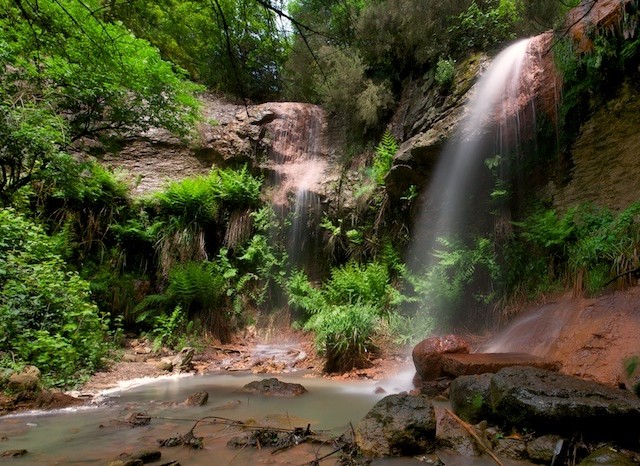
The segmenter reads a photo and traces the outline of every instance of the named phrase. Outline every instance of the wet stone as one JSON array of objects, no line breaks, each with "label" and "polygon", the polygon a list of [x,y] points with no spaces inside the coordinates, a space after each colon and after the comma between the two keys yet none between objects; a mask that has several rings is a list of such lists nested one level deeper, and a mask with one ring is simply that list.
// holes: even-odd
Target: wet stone
[{"label": "wet stone", "polygon": [[291,397],[300,396],[308,391],[300,384],[282,382],[275,378],[270,378],[259,381],[250,382],[243,387],[243,391],[268,396]]},{"label": "wet stone", "polygon": [[577,465],[580,466],[632,466],[637,464],[620,452],[608,447],[604,447],[595,451]]},{"label": "wet stone", "polygon": [[0,457],[6,458],[19,457],[26,455],[28,451],[24,449],[16,449],[12,450],[6,450],[1,453],[0,452]]},{"label": "wet stone", "polygon": [[550,464],[555,456],[560,452],[563,440],[559,435],[545,435],[536,438],[527,444],[526,450],[528,455],[531,460],[540,462],[546,464]]},{"label": "wet stone", "polygon": [[199,391],[190,395],[184,402],[185,405],[190,406],[204,406],[208,401],[209,396],[208,392],[204,391]]}]

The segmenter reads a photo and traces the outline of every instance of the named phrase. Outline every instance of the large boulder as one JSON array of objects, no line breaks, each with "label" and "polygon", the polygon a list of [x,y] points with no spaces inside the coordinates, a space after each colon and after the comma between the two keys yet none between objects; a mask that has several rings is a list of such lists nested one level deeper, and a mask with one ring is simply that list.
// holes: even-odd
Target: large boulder
[{"label": "large boulder", "polygon": [[442,355],[450,353],[470,353],[470,344],[461,337],[456,335],[448,335],[444,336],[427,338],[416,345],[412,352],[412,356],[416,371],[421,380],[426,381],[431,381],[435,380],[443,375],[442,364]]},{"label": "large boulder", "polygon": [[383,456],[404,456],[424,453],[433,447],[436,433],[436,421],[435,412],[432,404],[426,396],[422,395],[397,394],[388,396],[379,401],[355,427],[356,444],[365,455],[376,457]]},{"label": "large boulder", "polygon": [[450,387],[449,398],[453,411],[461,418],[471,423],[475,423],[492,418],[492,409],[489,398],[489,390],[492,377],[491,373],[476,375],[461,376],[453,380]]},{"label": "large boulder", "polygon": [[[530,429],[540,434],[551,433],[572,435],[579,431],[587,438],[597,440],[636,440],[640,434],[640,400],[630,392],[546,370],[530,367],[508,367],[491,376],[487,396],[486,387],[486,377],[469,376],[461,377],[451,384],[451,397],[454,410],[461,418],[473,421],[485,415],[497,423],[507,426]],[[473,383],[477,386],[479,395],[473,395]]]}]

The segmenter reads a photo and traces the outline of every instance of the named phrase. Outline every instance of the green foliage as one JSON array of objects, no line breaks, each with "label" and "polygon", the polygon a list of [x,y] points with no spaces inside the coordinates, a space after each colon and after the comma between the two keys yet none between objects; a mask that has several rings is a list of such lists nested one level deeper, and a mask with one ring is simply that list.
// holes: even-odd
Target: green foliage
[{"label": "green foliage", "polygon": [[0,6],[3,13],[0,19],[0,201],[8,206],[16,192],[34,182],[44,182],[45,189],[54,183],[73,182],[75,160],[64,153],[69,144],[85,137],[117,136],[156,127],[164,127],[179,135],[185,136],[190,133],[199,114],[199,104],[192,94],[200,88],[183,80],[179,69],[161,59],[158,51],[146,42],[135,38],[120,24],[110,23],[103,15],[102,5],[98,1],[48,0],[27,4],[2,0]]},{"label": "green foliage", "polygon": [[393,162],[393,158],[398,150],[398,144],[395,138],[388,129],[384,133],[380,142],[376,148],[372,169],[373,169],[373,177],[377,184],[384,185],[384,178],[391,168]]},{"label": "green foliage", "polygon": [[350,370],[355,367],[365,367],[370,352],[375,351],[374,339],[381,329],[382,319],[388,320],[393,318],[394,308],[406,299],[391,283],[388,265],[377,262],[362,264],[352,261],[343,266],[332,269],[330,279],[320,288],[314,287],[303,272],[294,273],[288,283],[289,304],[305,311],[310,317],[303,327],[315,333],[316,348],[326,357],[325,371],[330,372]]},{"label": "green foliage", "polygon": [[468,8],[457,16],[448,30],[451,42],[456,51],[479,50],[485,50],[500,43],[515,37],[514,30],[515,24],[519,19],[515,0],[486,1],[482,7],[474,0]]},{"label": "green foliage", "polygon": [[[16,54],[13,63],[29,91],[45,94],[46,108],[52,108],[56,114],[65,114],[73,139],[109,130],[120,131],[129,129],[142,130],[155,126],[164,127],[178,134],[185,134],[196,118],[197,102],[191,95],[198,87],[183,80],[171,64],[162,60],[157,50],[144,41],[135,38],[120,24],[110,23],[101,15],[105,12],[97,1],[79,2],[72,0],[46,1],[20,5],[5,0],[3,7],[5,14],[0,22],[0,36]],[[47,88],[40,88],[44,82]]]},{"label": "green foliage", "polygon": [[167,217],[184,226],[193,225],[203,228],[210,224],[214,221],[219,209],[219,202],[215,193],[213,180],[207,176],[197,176],[199,177],[187,178],[178,182],[172,182],[165,191],[160,192],[157,196],[160,212]]},{"label": "green foliage", "polygon": [[[222,341],[227,341],[230,336],[233,316],[230,312],[230,298],[234,291],[234,282],[237,272],[226,259],[226,251],[223,251],[217,261],[189,262],[179,264],[170,271],[168,279],[168,286],[162,295],[148,295],[136,309],[139,313],[138,322],[149,322],[157,329],[166,328],[171,321],[176,325],[190,321],[200,320],[203,327]],[[185,322],[178,319],[184,312]]]},{"label": "green foliage", "polygon": [[0,202],[7,207],[17,190],[35,180],[49,178],[51,174],[47,170],[67,156],[60,151],[60,145],[65,142],[65,125],[62,119],[47,109],[30,103],[23,105],[13,105],[11,95],[5,91],[4,86],[8,86],[6,77],[2,76],[2,71],[8,64],[0,59],[0,165],[1,169],[0,188]]},{"label": "green foliage", "polygon": [[618,89],[626,72],[636,69],[640,55],[640,40],[635,32],[640,18],[640,10],[636,7],[625,10],[619,26],[623,33],[614,33],[608,28],[599,29],[591,28],[584,32],[593,45],[590,50],[582,51],[577,49],[570,37],[563,37],[554,44],[553,53],[556,67],[563,74],[563,96],[559,110],[559,118],[563,148],[568,148],[579,133],[580,126],[595,108],[612,96]]},{"label": "green foliage", "polygon": [[236,170],[229,168],[212,170],[209,178],[214,192],[215,198],[224,203],[228,207],[254,207],[260,204],[260,192],[263,180],[250,174],[245,164],[242,168]]},{"label": "green foliage", "polygon": [[181,307],[177,305],[170,314],[161,314],[156,316],[153,322],[153,327],[148,335],[153,339],[153,347],[156,352],[164,346],[178,350],[185,346],[190,346],[189,338],[194,336],[194,321],[188,321],[186,316]]},{"label": "green foliage", "polygon": [[290,303],[299,307],[310,314],[317,313],[336,305],[343,305],[360,303],[377,309],[380,316],[386,315],[395,306],[403,301],[403,297],[397,289],[392,286],[388,266],[379,262],[373,262],[366,264],[360,264],[354,261],[350,261],[345,265],[333,268],[329,279],[320,290],[313,287],[302,272],[294,273],[289,283],[288,288]]},{"label": "green foliage", "polygon": [[371,338],[375,333],[378,316],[376,306],[358,303],[343,306],[333,305],[321,312],[314,314],[305,324],[304,329],[315,332],[315,344],[319,353],[325,355],[326,363],[324,369],[327,373],[342,371],[347,371],[352,369],[366,366],[370,352],[376,351]]},{"label": "green foliage", "polygon": [[438,85],[445,91],[449,89],[452,84],[455,77],[455,63],[453,59],[449,58],[440,58],[436,65],[435,76],[435,80]]},{"label": "green foliage", "polygon": [[228,220],[231,213],[239,209],[250,209],[259,205],[262,179],[252,176],[245,167],[238,170],[228,169],[213,169],[209,175],[190,178],[171,183],[165,191],[158,194],[152,202],[157,210],[157,223],[154,228],[158,235],[157,245],[160,255],[159,268],[162,275],[166,277],[167,273],[176,263],[190,261],[199,261],[207,258],[212,247],[207,244],[206,237],[215,227]]},{"label": "green foliage", "polygon": [[401,346],[414,346],[428,335],[432,335],[437,329],[436,318],[423,309],[412,315],[406,315],[398,313],[391,313],[389,317],[389,331],[394,343]]},{"label": "green foliage", "polygon": [[175,63],[187,69],[195,80],[205,83],[209,88],[226,93],[263,101],[274,98],[281,89],[279,74],[286,52],[286,38],[277,25],[274,13],[253,0],[219,0],[215,2],[202,1],[164,0],[158,1],[138,0],[133,2],[110,2],[108,10],[110,15],[120,20],[138,36],[144,38],[160,49],[163,55]]},{"label": "green foliage", "polygon": [[318,51],[323,73],[316,77],[315,89],[323,105],[330,111],[342,116],[354,127],[362,127],[367,130],[376,127],[382,117],[391,107],[394,99],[386,82],[375,82],[366,76],[367,66],[356,49],[325,46]]},{"label": "green foliage", "polygon": [[535,245],[561,254],[563,248],[572,234],[574,229],[573,218],[573,210],[559,219],[555,210],[542,210],[531,215],[525,220],[521,222],[514,222],[514,225],[522,229],[521,234],[522,238]]},{"label": "green foliage", "polygon": [[75,273],[67,271],[64,262],[56,252],[57,246],[55,240],[46,235],[40,227],[9,209],[2,209],[0,216],[0,351],[11,353],[19,364],[34,364],[43,372],[45,381],[50,384],[67,385],[77,381],[76,376],[93,370],[99,366],[107,348],[105,341],[106,326],[96,307],[90,300],[89,285]]},{"label": "green foliage", "polygon": [[435,260],[433,265],[418,273],[407,275],[407,279],[414,289],[421,306],[415,314],[428,323],[435,319],[441,326],[446,327],[464,321],[468,327],[478,323],[482,316],[476,313],[479,305],[487,305],[495,299],[495,282],[499,278],[500,270],[492,241],[486,238],[477,238],[470,247],[461,242],[445,238],[437,238],[442,248],[434,252]]},{"label": "green foliage", "polygon": [[[505,257],[507,266],[506,273],[514,275],[506,282],[513,283],[530,284],[529,289],[536,283],[549,283],[562,278],[579,292],[585,289],[590,292],[597,292],[615,276],[634,270],[640,265],[637,252],[640,244],[640,202],[635,202],[616,216],[606,209],[586,204],[570,210],[559,218],[554,210],[541,210],[531,215],[521,222],[514,223],[517,228],[516,237],[524,242],[523,249],[518,253]],[[511,249],[506,251],[513,253],[515,249]]]}]

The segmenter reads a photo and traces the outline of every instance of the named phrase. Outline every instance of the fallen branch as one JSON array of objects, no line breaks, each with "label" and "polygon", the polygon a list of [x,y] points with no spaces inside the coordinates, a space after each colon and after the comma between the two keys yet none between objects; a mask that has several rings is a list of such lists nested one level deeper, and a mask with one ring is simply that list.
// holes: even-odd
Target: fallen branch
[{"label": "fallen branch", "polygon": [[460,418],[449,409],[445,407],[445,411],[469,433],[474,439],[483,451],[487,453],[499,466],[505,466],[495,454],[491,450],[489,447],[487,447],[482,439],[471,425],[467,423]]}]

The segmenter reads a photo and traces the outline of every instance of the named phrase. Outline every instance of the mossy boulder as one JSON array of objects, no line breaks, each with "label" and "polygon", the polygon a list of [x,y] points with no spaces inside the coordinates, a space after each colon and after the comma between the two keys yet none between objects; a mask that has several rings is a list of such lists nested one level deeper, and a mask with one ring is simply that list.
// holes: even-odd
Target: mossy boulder
[{"label": "mossy boulder", "polygon": [[397,394],[388,396],[379,401],[356,426],[355,431],[357,445],[365,455],[374,457],[387,456],[405,456],[424,453],[434,446],[436,430],[436,421],[435,412],[432,404],[426,396],[421,395]]}]

